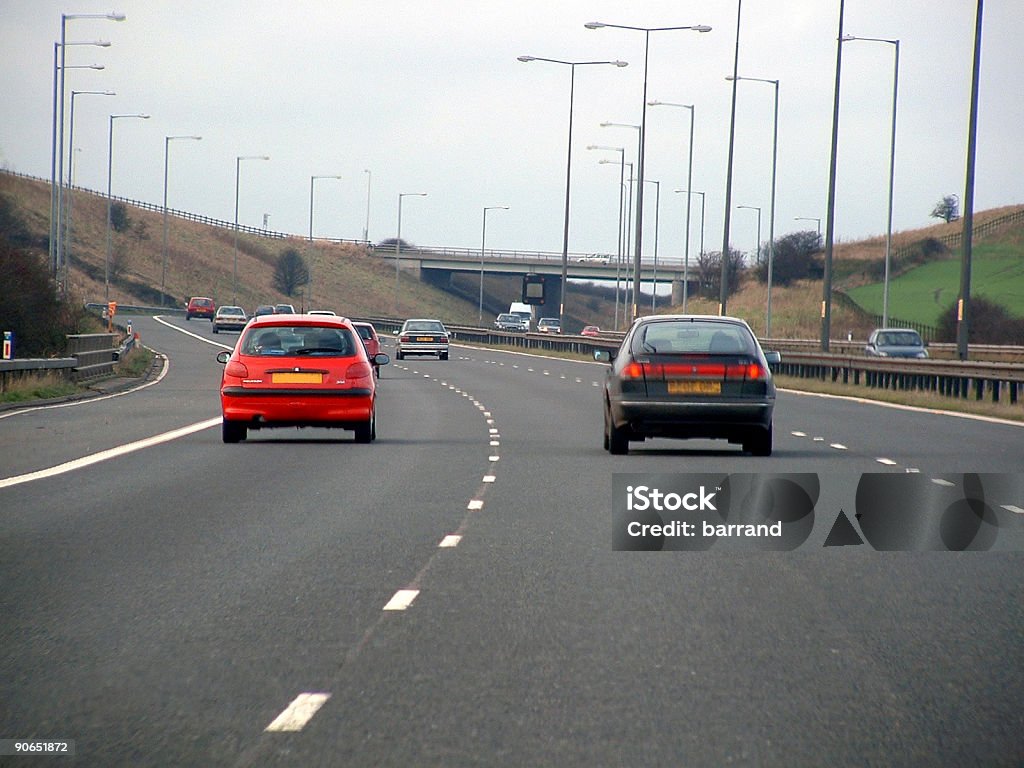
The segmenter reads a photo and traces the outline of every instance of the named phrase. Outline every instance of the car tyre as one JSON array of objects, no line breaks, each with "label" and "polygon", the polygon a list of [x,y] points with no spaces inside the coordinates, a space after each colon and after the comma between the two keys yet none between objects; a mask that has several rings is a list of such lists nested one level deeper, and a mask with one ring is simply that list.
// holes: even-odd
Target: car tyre
[{"label": "car tyre", "polygon": [[606,406],[605,419],[605,448],[613,455],[624,455],[628,453],[628,433],[626,429],[619,428],[615,426],[611,415],[610,408]]},{"label": "car tyre", "polygon": [[218,326],[216,326],[215,323],[212,327],[212,330],[213,334],[218,334]]},{"label": "car tyre", "polygon": [[357,425],[355,429],[355,442],[365,444],[372,442],[376,438],[375,419],[375,412],[372,412],[370,417],[365,423]]},{"label": "car tyre", "polygon": [[440,360],[445,360],[446,362],[449,358],[449,354],[446,352],[440,354],[439,357]]},{"label": "car tyre", "polygon": [[401,351],[397,351],[396,353],[396,357],[399,361],[404,359],[404,355]]},{"label": "car tyre", "polygon": [[757,456],[771,456],[773,447],[773,432],[772,425],[771,424],[765,429],[758,428],[751,432],[743,442],[743,449],[752,455]]},{"label": "car tyre", "polygon": [[247,433],[247,429],[244,423],[235,421],[231,421],[224,419],[222,422],[222,436],[223,442],[228,444],[235,443],[245,440]]}]

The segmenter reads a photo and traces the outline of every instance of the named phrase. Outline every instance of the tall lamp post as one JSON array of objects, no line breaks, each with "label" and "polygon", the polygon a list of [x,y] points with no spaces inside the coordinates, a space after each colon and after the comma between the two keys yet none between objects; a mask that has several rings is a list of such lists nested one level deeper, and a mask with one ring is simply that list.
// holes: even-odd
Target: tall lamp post
[{"label": "tall lamp post", "polygon": [[[704,252],[705,216],[705,192],[701,191],[697,191],[678,189],[673,192],[680,193],[686,193],[690,196],[695,194],[700,195],[701,201],[701,215],[700,236],[698,258],[702,257]],[[687,306],[688,286],[684,285],[683,302],[683,312],[687,312]],[[684,278],[687,277],[684,267]]]},{"label": "tall lamp post", "polygon": [[164,178],[163,183],[163,230],[162,253],[161,286],[161,306],[165,306],[166,298],[165,283],[168,255],[168,207],[167,203],[168,191],[169,147],[171,141],[178,140],[201,140],[201,136],[193,135],[165,136]]},{"label": "tall lamp post", "polygon": [[[68,20],[101,19],[116,21],[125,21],[125,15],[117,12],[102,14],[62,14],[60,40],[54,47],[54,67],[53,142],[51,160],[51,202],[50,253],[56,275],[56,261],[60,258],[59,240],[61,236],[63,169],[65,84],[65,53],[67,45],[80,43],[66,43],[66,28]],[[84,44],[106,47],[111,44],[103,41]],[[84,68],[103,69],[101,65],[91,65]],[[60,53],[59,67],[57,59],[58,48]]]},{"label": "tall lamp post", "polygon": [[[90,43],[80,42],[54,43],[53,107],[54,117],[51,151],[51,202],[49,256],[51,273],[56,278],[60,273],[63,205],[63,124],[64,120],[63,105],[64,69],[81,69],[104,70],[104,66],[99,64],[83,65],[67,65],[63,64],[65,47],[69,45],[92,45],[107,47],[111,43],[99,41]],[[58,84],[59,82],[60,105],[58,110]],[[61,124],[58,130],[57,120],[58,112]]]},{"label": "tall lamp post", "polygon": [[[618,331],[619,317],[619,307],[621,272],[621,265],[624,252],[623,242],[624,238],[624,222],[623,211],[625,191],[624,171],[625,172],[624,148],[620,147],[597,145],[588,145],[587,150],[600,150],[615,151],[620,153],[619,211],[618,218],[618,236],[616,265],[615,312],[614,329]],[[599,163],[607,162],[603,160]]]},{"label": "tall lamp post", "polygon": [[73,161],[74,145],[73,141],[75,106],[75,98],[79,95],[101,95],[110,96],[117,95],[112,91],[78,91],[72,90],[70,101],[69,135],[68,146],[68,200],[64,210],[59,218],[63,221],[63,227],[64,235],[61,239],[62,253],[58,254],[58,262],[61,269],[61,285],[67,286],[67,263],[68,251],[71,240],[71,212],[72,206],[71,191],[74,179],[73,170]]},{"label": "tall lamp post", "polygon": [[[737,205],[737,209],[742,209],[755,210],[757,213],[757,232],[755,261],[759,262],[761,250],[761,215],[762,211],[761,207],[741,205]],[[765,337],[770,339],[771,315],[771,285],[770,280],[771,262],[769,256],[769,272],[768,293],[766,315],[766,326]]]},{"label": "tall lamp post", "polygon": [[820,238],[821,232],[821,219],[814,217],[794,217],[794,220],[811,221],[815,221],[817,225],[817,233]]},{"label": "tall lamp post", "polygon": [[112,172],[113,138],[114,121],[123,118],[150,119],[148,114],[111,114],[109,118],[108,147],[108,156],[106,230],[106,251],[104,267],[105,302],[109,302],[109,293],[110,281],[109,271],[112,249],[112,198],[111,194],[112,186],[111,182]]},{"label": "tall lamp post", "polygon": [[239,197],[240,165],[243,160],[270,160],[269,156],[263,155],[258,156],[254,155],[248,156],[236,156],[236,165],[235,201],[234,210],[234,238],[233,263],[232,303],[237,305],[237,276],[238,254],[239,212]]},{"label": "tall lamp post", "polygon": [[479,292],[478,323],[482,324],[482,313],[484,289],[484,259],[486,236],[487,212],[490,210],[508,210],[510,206],[488,206],[483,208],[483,217],[481,247]]},{"label": "tall lamp post", "polygon": [[[774,86],[773,133],[772,167],[771,178],[769,229],[769,245],[767,275],[766,337],[770,337],[771,331],[771,304],[773,279],[775,206],[777,169],[778,125],[779,87],[780,80],[772,79],[736,76],[735,80],[767,83]],[[728,76],[726,80],[732,80]],[[760,249],[760,238],[758,247]]]},{"label": "tall lamp post", "polygon": [[[690,105],[665,102],[655,100],[648,102],[648,106],[670,106],[690,110],[690,126],[688,148],[687,190],[692,189],[692,178],[694,137],[695,105]],[[684,248],[683,307],[684,314],[688,301],[688,270],[691,224],[691,197],[688,193],[686,203],[685,240]]]},{"label": "tall lamp post", "polygon": [[651,307],[652,313],[656,310],[657,277],[658,255],[659,232],[660,228],[659,222],[660,214],[660,181],[650,180],[645,180],[646,183],[651,183],[656,186],[655,225],[654,248],[654,263],[652,287],[652,298]]},{"label": "tall lamp post", "polygon": [[569,61],[523,55],[518,57],[518,61],[526,63],[536,61],[540,61],[570,66],[570,76],[569,110],[567,152],[562,256],[559,313],[560,327],[565,329],[565,306],[567,278],[570,202],[572,145],[574,89],[575,67],[589,65],[610,65],[618,67],[627,67],[628,63],[620,60],[600,61]]},{"label": "tall lamp post", "polygon": [[[332,179],[339,180],[343,178],[341,175],[316,175],[311,176],[310,187],[310,204],[309,227],[309,235],[310,255],[312,258],[313,248],[313,225],[314,203],[314,181],[321,179]],[[306,297],[311,307],[313,302],[312,280],[310,280],[310,286]]]},{"label": "tall lamp post", "polygon": [[397,318],[399,311],[400,270],[401,238],[402,210],[402,201],[405,196],[416,196],[425,197],[428,193],[399,193],[398,198],[398,214],[396,247],[395,266],[395,292],[394,307],[395,315]]},{"label": "tall lamp post", "polygon": [[830,347],[831,319],[832,268],[834,244],[834,230],[840,101],[841,68],[843,44],[844,6],[845,0],[839,0],[836,59],[830,154],[829,178],[826,211],[823,282],[821,312],[821,324],[820,345],[822,352],[828,352]]},{"label": "tall lamp post", "polygon": [[889,169],[887,223],[883,291],[882,327],[888,327],[889,309],[889,291],[892,243],[892,229],[894,182],[894,170],[897,115],[899,63],[900,39],[889,39],[861,37],[850,35],[844,35],[839,42],[860,41],[869,41],[890,44],[894,46],[894,64]]},{"label": "tall lamp post", "polygon": [[633,320],[638,316],[639,306],[639,276],[641,268],[643,210],[645,159],[646,118],[648,74],[649,42],[651,32],[688,30],[703,33],[711,31],[712,27],[705,25],[695,25],[652,28],[611,24],[600,22],[588,22],[584,26],[589,29],[611,28],[631,30],[643,32],[645,37],[644,70],[642,110],[637,167],[636,230],[634,248],[634,287],[632,313]]}]

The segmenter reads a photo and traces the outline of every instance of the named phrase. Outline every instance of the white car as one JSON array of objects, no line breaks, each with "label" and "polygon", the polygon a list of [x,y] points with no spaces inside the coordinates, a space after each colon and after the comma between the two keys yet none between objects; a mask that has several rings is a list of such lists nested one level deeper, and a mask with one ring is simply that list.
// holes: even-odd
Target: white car
[{"label": "white car", "polygon": [[243,308],[239,306],[225,305],[217,308],[212,320],[212,330],[215,335],[223,330],[241,331],[247,324],[248,318]]}]

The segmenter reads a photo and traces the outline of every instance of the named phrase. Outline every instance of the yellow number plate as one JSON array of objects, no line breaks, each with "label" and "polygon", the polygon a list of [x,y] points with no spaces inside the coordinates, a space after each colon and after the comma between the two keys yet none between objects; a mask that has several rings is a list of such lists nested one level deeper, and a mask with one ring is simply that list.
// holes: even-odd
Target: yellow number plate
[{"label": "yellow number plate", "polygon": [[671,381],[667,382],[668,394],[707,394],[716,395],[721,393],[721,382],[717,381]]},{"label": "yellow number plate", "polygon": [[431,342],[435,341],[433,337],[417,337],[416,340],[418,342]]},{"label": "yellow number plate", "polygon": [[272,374],[272,383],[312,384],[320,384],[322,381],[322,373],[294,372],[280,372]]}]

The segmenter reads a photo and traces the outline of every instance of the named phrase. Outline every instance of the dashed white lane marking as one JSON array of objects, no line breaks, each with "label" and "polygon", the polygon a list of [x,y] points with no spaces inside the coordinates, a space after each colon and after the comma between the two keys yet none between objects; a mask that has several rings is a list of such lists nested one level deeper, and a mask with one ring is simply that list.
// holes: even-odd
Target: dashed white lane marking
[{"label": "dashed white lane marking", "polygon": [[461,541],[462,535],[446,535],[438,545],[441,548],[455,548]]},{"label": "dashed white lane marking", "polygon": [[839,443],[831,443],[830,446],[831,447],[838,450],[848,450],[847,446]]},{"label": "dashed white lane marking", "polygon": [[402,611],[407,609],[413,602],[419,594],[419,590],[411,589],[403,589],[397,591],[391,599],[382,609],[386,611]]},{"label": "dashed white lane marking", "polygon": [[11,477],[0,479],[0,489],[32,481],[52,477],[141,450],[207,429],[221,423],[223,419],[219,416],[161,434],[112,448],[49,468]]},{"label": "dashed white lane marking", "polygon": [[466,509],[471,510],[479,510],[483,508],[483,501],[479,499],[473,499],[468,502]]},{"label": "dashed white lane marking", "polygon": [[932,478],[931,482],[937,485],[945,487],[954,487],[955,483],[942,479],[936,479]]},{"label": "dashed white lane marking", "polygon": [[493,483],[497,480],[495,475],[485,475],[482,479],[482,483]]},{"label": "dashed white lane marking", "polygon": [[896,466],[897,462],[893,460],[886,458],[876,458],[876,461],[881,464],[888,466]]},{"label": "dashed white lane marking", "polygon": [[496,455],[492,455],[488,457],[488,460],[493,463],[499,461],[500,457],[500,456]]},{"label": "dashed white lane marking", "polygon": [[793,431],[790,433],[794,436],[799,437],[807,437],[807,433],[800,431]]},{"label": "dashed white lane marking", "polygon": [[268,732],[297,732],[303,728],[330,697],[331,693],[302,693],[291,702],[286,709],[264,729]]},{"label": "dashed white lane marking", "polygon": [[1024,508],[1019,507],[1014,505],[1001,505],[1002,508],[1012,513],[1024,515]]}]

